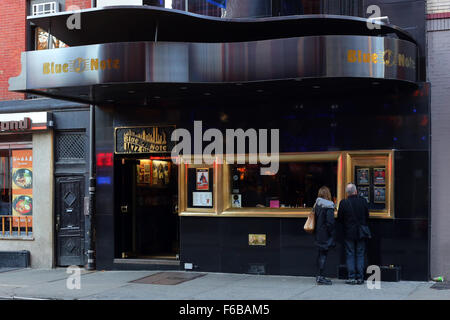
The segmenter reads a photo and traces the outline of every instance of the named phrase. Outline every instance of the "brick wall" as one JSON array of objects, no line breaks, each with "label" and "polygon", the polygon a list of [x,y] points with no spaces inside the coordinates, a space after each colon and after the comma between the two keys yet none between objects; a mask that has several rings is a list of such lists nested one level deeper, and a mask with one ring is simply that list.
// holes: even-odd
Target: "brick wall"
[{"label": "brick wall", "polygon": [[433,14],[446,12],[450,12],[450,0],[427,0],[427,13],[429,14]]},{"label": "brick wall", "polygon": [[[5,100],[17,100],[24,99],[24,94],[8,92],[8,79],[19,75],[21,71],[20,57],[21,53],[26,50],[26,10],[27,0],[0,0],[0,101]],[[83,9],[91,7],[91,0],[66,0],[66,8],[72,5],[76,5]]]},{"label": "brick wall", "polygon": [[91,0],[66,0],[66,8],[68,8],[72,5],[75,5],[81,8],[82,9],[90,8],[91,6]]},{"label": "brick wall", "polygon": [[26,41],[25,25],[26,17],[26,0],[1,0],[0,3],[0,100],[12,100],[23,99],[24,95],[23,94],[13,93],[8,91],[8,78],[19,75],[21,70],[20,61],[20,56],[21,52],[25,51]]}]

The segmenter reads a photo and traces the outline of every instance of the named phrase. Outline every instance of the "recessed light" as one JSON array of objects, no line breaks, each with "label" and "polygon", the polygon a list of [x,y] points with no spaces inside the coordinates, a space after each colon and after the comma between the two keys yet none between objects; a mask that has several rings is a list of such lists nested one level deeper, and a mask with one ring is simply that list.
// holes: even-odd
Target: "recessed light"
[{"label": "recessed light", "polygon": [[312,87],[315,89],[320,89],[320,86],[316,85]]},{"label": "recessed light", "polygon": [[131,90],[127,92],[130,94],[133,94],[137,92],[135,91]]},{"label": "recessed light", "polygon": [[210,96],[212,94],[207,92],[203,94],[206,96]]},{"label": "recessed light", "polygon": [[373,85],[379,85],[381,83],[377,82],[372,82]]},{"label": "recessed light", "polygon": [[188,88],[185,86],[181,87],[180,86],[180,90],[186,90]]},{"label": "recessed light", "polygon": [[152,98],[156,99],[160,99],[160,96],[155,96]]},{"label": "recessed light", "polygon": [[255,90],[259,93],[261,93],[265,91],[261,89],[257,89],[259,90]]},{"label": "recessed light", "polygon": [[109,99],[107,100],[106,101],[111,103],[115,101],[113,99]]}]

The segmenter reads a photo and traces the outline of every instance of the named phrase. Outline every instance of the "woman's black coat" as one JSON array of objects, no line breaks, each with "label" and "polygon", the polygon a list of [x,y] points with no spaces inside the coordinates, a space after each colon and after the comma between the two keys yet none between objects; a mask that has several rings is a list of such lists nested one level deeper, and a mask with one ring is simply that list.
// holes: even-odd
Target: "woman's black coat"
[{"label": "woman's black coat", "polygon": [[322,198],[317,198],[315,206],[315,234],[316,244],[319,248],[323,250],[327,250],[335,246],[335,229],[334,208],[335,206],[333,202],[326,200]]}]

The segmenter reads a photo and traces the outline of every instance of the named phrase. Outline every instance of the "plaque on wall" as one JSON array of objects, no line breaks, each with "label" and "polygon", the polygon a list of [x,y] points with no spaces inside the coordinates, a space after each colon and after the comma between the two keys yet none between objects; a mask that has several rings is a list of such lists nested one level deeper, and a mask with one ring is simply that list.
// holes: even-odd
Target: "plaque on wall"
[{"label": "plaque on wall", "polygon": [[358,190],[358,195],[363,198],[367,200],[368,204],[370,201],[370,188],[369,186],[365,186],[363,187],[359,187]]},{"label": "plaque on wall", "polygon": [[369,185],[369,168],[358,168],[357,171],[357,185]]},{"label": "plaque on wall", "polygon": [[248,237],[248,242],[249,246],[266,246],[266,234],[249,234]]},{"label": "plaque on wall", "polygon": [[174,145],[174,141],[171,141],[171,136],[176,126],[155,126],[151,127],[121,127],[115,128],[115,154],[132,154],[155,153],[170,153]]},{"label": "plaque on wall", "polygon": [[231,198],[232,202],[232,207],[235,208],[241,208],[242,206],[242,198],[241,194],[232,194]]},{"label": "plaque on wall", "polygon": [[385,203],[386,199],[385,198],[385,187],[374,187],[374,203]]},{"label": "plaque on wall", "polygon": [[385,180],[385,168],[374,168],[373,171],[373,176],[374,184],[379,185],[384,185],[386,181]]}]

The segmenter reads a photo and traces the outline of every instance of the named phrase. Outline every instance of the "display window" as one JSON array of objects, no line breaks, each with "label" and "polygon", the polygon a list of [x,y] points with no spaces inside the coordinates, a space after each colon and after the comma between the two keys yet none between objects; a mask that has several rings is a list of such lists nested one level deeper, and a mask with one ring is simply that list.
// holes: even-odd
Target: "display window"
[{"label": "display window", "polygon": [[393,218],[394,214],[393,179],[393,151],[382,152],[374,151],[368,152],[361,151],[359,152],[352,152],[346,153],[346,183],[352,182],[356,185],[359,195],[367,200],[371,216],[376,217]]},{"label": "display window", "polygon": [[33,223],[32,219],[33,211],[33,156],[32,149],[28,148],[9,149],[0,149],[0,190],[1,194],[0,201],[0,237],[32,237]]},{"label": "display window", "polygon": [[215,161],[211,161],[212,164],[200,163],[202,164],[192,164],[182,163],[180,166],[180,186],[179,184],[180,200],[179,207],[182,212],[194,212],[202,214],[203,213],[217,213],[217,203],[218,166]]},{"label": "display window", "polygon": [[211,165],[205,163],[189,164],[182,164],[179,179],[180,198],[179,215],[282,217],[304,217],[309,214],[316,200],[318,190],[323,186],[327,186],[331,191],[333,200],[338,208],[340,201],[345,198],[345,185],[351,182],[357,186],[359,196],[367,200],[371,216],[381,218],[393,218],[393,151],[358,151],[354,152],[339,151],[335,152],[299,153],[286,153],[280,154],[277,172],[270,172],[265,165],[249,162],[249,155],[245,155],[241,164],[232,161],[221,163],[210,161]]}]

